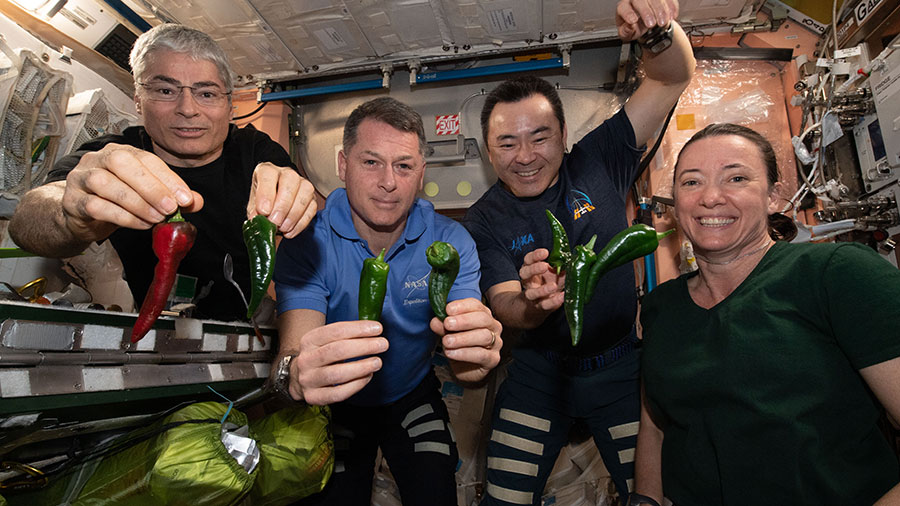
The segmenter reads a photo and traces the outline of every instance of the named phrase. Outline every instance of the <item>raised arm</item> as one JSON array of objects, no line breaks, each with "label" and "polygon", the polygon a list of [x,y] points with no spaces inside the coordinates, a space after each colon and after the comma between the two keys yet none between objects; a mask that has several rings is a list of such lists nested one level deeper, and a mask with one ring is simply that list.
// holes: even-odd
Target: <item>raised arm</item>
[{"label": "raised arm", "polygon": [[21,200],[10,223],[9,232],[15,243],[24,249],[46,257],[66,257],[78,254],[93,241],[103,240],[119,227],[148,229],[181,207],[189,212],[198,210],[204,204],[201,196],[193,191],[160,159],[151,153],[127,145],[109,144],[101,150],[84,154],[64,181],[50,183],[27,192]]},{"label": "raised arm", "polygon": [[665,26],[671,21],[673,28],[672,45],[661,53],[655,55],[644,49],[642,59],[645,78],[626,103],[625,110],[632,124],[638,145],[643,145],[650,139],[662,124],[666,116],[690,81],[695,67],[695,61],[689,40],[682,29],[675,20],[678,14],[678,0],[621,0],[618,5],[616,19],[619,36],[625,42],[636,40],[654,26]]}]

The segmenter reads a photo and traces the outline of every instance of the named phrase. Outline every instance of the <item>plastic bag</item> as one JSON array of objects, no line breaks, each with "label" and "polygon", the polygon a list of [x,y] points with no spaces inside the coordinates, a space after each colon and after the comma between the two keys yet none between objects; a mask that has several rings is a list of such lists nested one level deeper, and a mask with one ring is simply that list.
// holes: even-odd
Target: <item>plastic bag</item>
[{"label": "plastic bag", "polygon": [[288,504],[304,497],[321,491],[330,478],[333,471],[334,459],[333,439],[329,429],[330,409],[326,406],[299,406],[282,409],[250,424],[251,435],[257,440],[260,453],[259,473],[249,494],[243,504],[248,506],[279,505]]}]

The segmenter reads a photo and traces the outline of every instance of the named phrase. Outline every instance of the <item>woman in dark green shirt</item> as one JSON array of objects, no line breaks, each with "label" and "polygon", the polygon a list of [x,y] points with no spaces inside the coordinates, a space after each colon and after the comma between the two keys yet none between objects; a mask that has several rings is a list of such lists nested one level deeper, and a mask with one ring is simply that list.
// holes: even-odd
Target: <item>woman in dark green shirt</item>
[{"label": "woman in dark green shirt", "polygon": [[683,148],[675,168],[675,214],[682,232],[692,243],[700,270],[662,284],[645,298],[641,314],[644,336],[643,363],[644,401],[636,464],[650,470],[659,481],[637,483],[637,492],[661,502],[663,493],[678,506],[709,505],[844,505],[900,504],[900,472],[896,455],[876,425],[883,405],[896,420],[900,414],[900,272],[871,249],[855,243],[794,244],[770,238],[769,219],[776,211],[779,186],[775,156],[770,144],[753,129],[721,123],[698,132]]}]

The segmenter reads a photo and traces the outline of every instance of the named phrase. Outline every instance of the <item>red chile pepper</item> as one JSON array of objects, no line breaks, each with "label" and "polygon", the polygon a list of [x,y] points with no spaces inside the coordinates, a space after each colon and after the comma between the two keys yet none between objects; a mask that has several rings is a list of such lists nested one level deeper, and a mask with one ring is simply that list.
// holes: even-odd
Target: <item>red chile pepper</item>
[{"label": "red chile pepper", "polygon": [[179,263],[186,255],[193,245],[197,232],[196,228],[182,218],[179,210],[166,222],[155,225],[152,232],[152,244],[153,250],[159,260],[154,271],[154,277],[142,304],[138,317],[133,328],[131,339],[132,343],[139,341],[151,328],[165,306],[166,301],[174,284]]}]

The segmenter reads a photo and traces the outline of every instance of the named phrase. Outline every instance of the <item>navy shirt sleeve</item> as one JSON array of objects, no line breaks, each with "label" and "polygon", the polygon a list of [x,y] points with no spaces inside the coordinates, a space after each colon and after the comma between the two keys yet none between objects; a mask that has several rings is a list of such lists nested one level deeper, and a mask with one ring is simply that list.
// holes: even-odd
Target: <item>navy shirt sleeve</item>
[{"label": "navy shirt sleeve", "polygon": [[568,163],[574,180],[589,176],[599,167],[608,168],[607,174],[617,193],[624,196],[628,191],[637,177],[638,162],[645,149],[635,147],[636,142],[632,125],[623,107],[613,116],[583,137],[573,148],[571,155],[573,159]]}]

